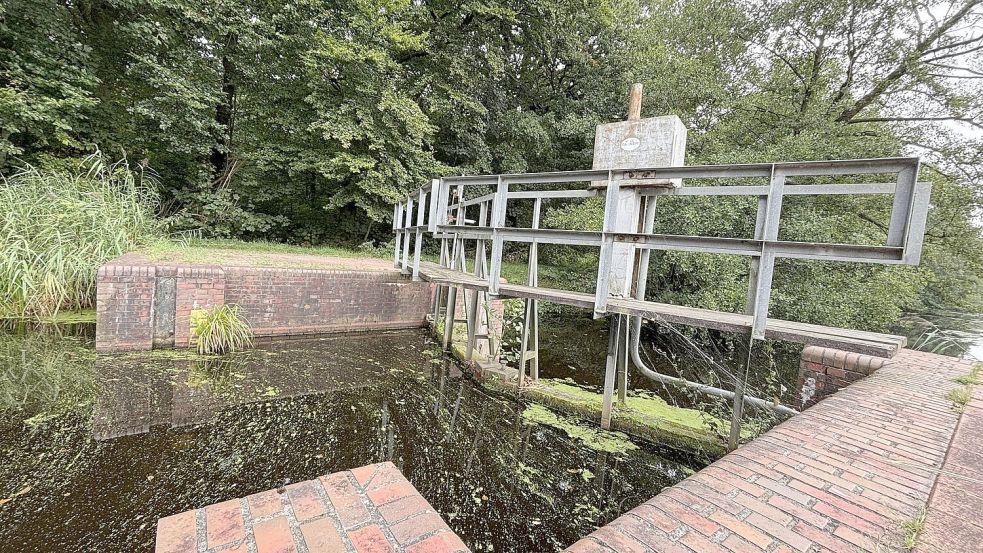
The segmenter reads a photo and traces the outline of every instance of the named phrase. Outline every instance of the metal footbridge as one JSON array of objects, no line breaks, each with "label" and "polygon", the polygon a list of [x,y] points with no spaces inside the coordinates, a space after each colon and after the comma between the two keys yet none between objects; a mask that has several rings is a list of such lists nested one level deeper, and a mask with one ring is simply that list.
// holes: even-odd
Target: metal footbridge
[{"label": "metal footbridge", "polygon": [[[470,359],[476,341],[487,335],[487,315],[481,307],[491,296],[525,299],[518,386],[527,378],[538,379],[538,302],[545,301],[593,310],[595,317],[609,316],[612,322],[602,425],[607,425],[615,380],[623,399],[628,359],[650,378],[692,387],[735,400],[735,411],[745,403],[792,413],[791,409],[743,395],[738,384],[733,392],[685,381],[647,369],[638,357],[638,330],[643,319],[749,334],[751,338],[783,340],[891,358],[906,344],[903,337],[768,318],[775,262],[777,258],[910,265],[919,264],[932,186],[916,181],[920,162],[916,157],[852,160],[584,170],[580,171],[442,177],[405,196],[394,208],[395,264],[404,274],[439,285],[433,315],[444,318],[445,348],[452,338],[457,290],[464,288],[468,334],[467,355]],[[740,314],[646,301],[645,296],[650,251],[663,250],[747,256],[751,259],[746,307]],[[828,196],[833,195],[876,195],[890,197],[890,214],[884,223],[885,239],[881,244],[842,244],[785,240],[780,238],[783,200],[791,196]],[[694,236],[654,233],[660,198],[671,196],[750,197],[758,199],[752,235],[744,237]],[[592,293],[539,286],[539,245],[556,244],[598,249],[596,284]],[[603,199],[604,216],[601,230],[541,228],[542,215],[549,202],[592,199]],[[503,253],[508,243],[523,243],[528,249],[528,277],[525,283],[507,283],[500,280]],[[441,254],[437,264],[423,258],[423,242],[438,240]],[[519,220],[528,221],[529,226],[517,226]]]}]

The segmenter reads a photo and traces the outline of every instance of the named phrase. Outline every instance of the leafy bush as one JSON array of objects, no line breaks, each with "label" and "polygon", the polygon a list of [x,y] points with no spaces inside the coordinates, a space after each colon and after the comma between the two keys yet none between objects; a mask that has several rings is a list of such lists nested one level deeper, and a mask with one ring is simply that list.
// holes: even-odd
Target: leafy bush
[{"label": "leafy bush", "polygon": [[205,310],[194,311],[192,315],[192,331],[197,340],[197,351],[202,354],[221,354],[243,349],[252,344],[252,332],[247,321],[242,317],[238,305],[224,304]]},{"label": "leafy bush", "polygon": [[86,158],[74,168],[44,171],[30,165],[0,182],[0,249],[5,253],[0,258],[0,316],[51,316],[61,309],[81,309],[92,305],[95,294],[95,280],[98,267],[105,262],[159,235],[160,226],[154,217],[159,198],[142,173],[131,169],[125,161],[109,164],[97,153]]}]

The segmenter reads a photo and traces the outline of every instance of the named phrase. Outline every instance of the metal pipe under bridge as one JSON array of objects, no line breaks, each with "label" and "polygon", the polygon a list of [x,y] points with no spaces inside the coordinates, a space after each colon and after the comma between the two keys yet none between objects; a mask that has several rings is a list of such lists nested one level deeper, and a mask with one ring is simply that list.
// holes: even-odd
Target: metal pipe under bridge
[{"label": "metal pipe under bridge", "polygon": [[[750,334],[751,341],[772,338],[891,358],[905,345],[904,337],[767,318],[776,258],[916,265],[920,259],[931,190],[929,183],[917,182],[919,158],[886,158],[853,160],[585,170],[581,171],[442,177],[406,195],[394,208],[395,266],[415,280],[426,280],[439,285],[433,308],[435,321],[444,316],[444,349],[451,344],[457,289],[464,289],[468,336],[465,356],[470,361],[477,341],[488,336],[487,312],[481,308],[491,296],[525,299],[517,386],[538,379],[538,302],[545,301],[593,310],[595,318],[608,316],[611,324],[601,425],[609,428],[615,387],[622,402],[626,393],[628,359],[647,377],[734,400],[736,422],[745,403],[791,415],[795,410],[745,395],[739,378],[733,392],[661,374],[646,367],[637,353],[642,319]],[[645,301],[649,254],[653,249],[749,256],[751,260],[746,308],[741,314]],[[780,240],[783,199],[788,196],[823,196],[828,195],[884,195],[892,199],[884,244],[866,245]],[[660,196],[746,196],[758,198],[753,235],[739,238],[654,233]],[[538,285],[539,244],[558,244],[599,249],[594,293],[548,288]],[[604,198],[603,228],[599,231],[540,228],[543,211],[549,201]],[[525,284],[500,282],[502,256],[507,241],[528,244],[528,277]],[[529,227],[508,226],[510,209],[521,202],[533,202]],[[423,241],[439,240],[439,264],[422,260]],[[697,186],[683,186],[691,180],[700,180]]]}]

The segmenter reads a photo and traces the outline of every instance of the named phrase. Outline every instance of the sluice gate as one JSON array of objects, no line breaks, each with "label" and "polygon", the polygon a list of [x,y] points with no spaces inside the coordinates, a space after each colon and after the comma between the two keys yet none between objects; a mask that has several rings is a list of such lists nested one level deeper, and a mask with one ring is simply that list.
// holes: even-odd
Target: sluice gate
[{"label": "sluice gate", "polygon": [[[412,279],[430,281],[438,286],[432,307],[434,323],[443,322],[443,346],[448,350],[453,338],[458,290],[463,290],[467,338],[464,357],[470,361],[477,347],[493,354],[487,305],[490,298],[508,297],[524,299],[516,387],[538,379],[539,302],[544,301],[592,310],[595,318],[609,317],[611,328],[605,372],[601,426],[609,429],[615,392],[624,403],[629,363],[651,380],[682,386],[734,401],[731,446],[735,446],[744,404],[792,415],[794,409],[744,394],[751,349],[755,340],[783,340],[886,358],[894,357],[906,343],[904,337],[768,318],[775,263],[780,258],[825,261],[917,265],[920,259],[932,185],[917,181],[919,158],[894,158],[691,166],[682,165],[686,130],[677,116],[639,119],[641,90],[638,84],[632,91],[628,121],[599,125],[595,138],[593,170],[441,177],[407,195],[394,206],[395,266]],[[743,381],[735,375],[733,391],[663,375],[647,367],[639,355],[640,327],[645,320],[747,334],[750,350]],[[734,313],[646,301],[646,288],[651,250],[746,256],[751,258],[745,311]],[[850,244],[787,240],[782,233],[782,209],[786,197],[871,196],[890,197],[890,213],[883,227],[885,239],[881,244]],[[670,197],[755,197],[756,211],[752,235],[741,237],[655,233],[661,202]],[[592,293],[544,287],[539,284],[539,245],[563,245],[598,249],[597,273]],[[600,230],[542,227],[543,213],[550,203],[593,200],[603,202],[603,221]],[[526,283],[501,282],[503,253],[508,243],[528,244]],[[439,262],[423,259],[425,240],[439,241]],[[521,217],[516,206],[524,204]]]}]

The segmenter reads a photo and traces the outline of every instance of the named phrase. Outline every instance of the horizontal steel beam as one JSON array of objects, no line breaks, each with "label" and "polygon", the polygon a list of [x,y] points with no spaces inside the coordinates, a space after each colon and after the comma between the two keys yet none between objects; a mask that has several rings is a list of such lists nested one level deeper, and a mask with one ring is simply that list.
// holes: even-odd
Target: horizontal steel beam
[{"label": "horizontal steel beam", "polygon": [[761,256],[766,246],[778,257],[806,259],[894,264],[904,263],[904,248],[883,246],[815,243],[791,241],[661,234],[627,233],[606,233],[591,231],[547,229],[469,227],[454,225],[440,225],[436,238],[491,239],[497,234],[507,242],[544,243],[591,247],[600,246],[605,236],[610,236],[615,242],[630,243],[640,248],[673,251],[682,251],[739,255],[755,257]]},{"label": "horizontal steel beam", "polygon": [[508,200],[525,199],[546,199],[569,198],[585,198],[598,196],[602,192],[597,188],[591,189],[560,190],[546,191],[510,191],[508,194]]},{"label": "horizontal steel beam", "polygon": [[882,246],[813,243],[789,241],[677,235],[628,233],[613,233],[613,237],[616,242],[631,243],[640,248],[742,255],[756,257],[761,255],[766,246],[778,257],[840,261],[874,262],[891,264],[903,262],[903,248]]},{"label": "horizontal steel beam", "polygon": [[495,175],[453,176],[444,177],[444,181],[452,184],[473,185],[487,185],[496,184],[500,178],[510,184],[597,181],[606,180],[610,171],[615,178],[623,179],[627,173],[635,174],[645,172],[648,179],[701,178],[769,177],[774,169],[788,176],[820,176],[895,173],[918,165],[918,158],[903,158],[892,158],[793,162],[716,165],[703,165],[671,167],[597,169],[588,170]]},{"label": "horizontal steel beam", "polygon": [[[783,195],[848,195],[871,194],[894,194],[896,187],[896,183],[854,183],[850,184],[792,185],[783,186]],[[759,186],[712,186],[644,189],[637,192],[642,196],[767,196],[770,190],[770,186],[763,185]]]}]

